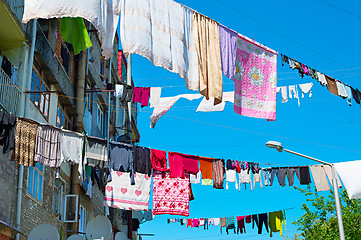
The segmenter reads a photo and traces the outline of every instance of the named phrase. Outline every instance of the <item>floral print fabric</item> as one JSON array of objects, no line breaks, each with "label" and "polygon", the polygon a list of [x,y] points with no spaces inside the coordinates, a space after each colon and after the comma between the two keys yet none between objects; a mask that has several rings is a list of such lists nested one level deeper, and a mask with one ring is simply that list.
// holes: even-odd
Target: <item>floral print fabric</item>
[{"label": "floral print fabric", "polygon": [[167,172],[154,171],[153,182],[153,215],[167,214],[189,216],[189,176],[186,172],[186,176],[184,179],[180,178],[170,178],[170,174],[168,170]]},{"label": "floral print fabric", "polygon": [[238,34],[237,47],[236,67],[235,72],[235,86],[234,107],[234,111],[239,114],[244,116],[274,120],[276,119],[276,104],[277,68],[277,52],[262,46],[243,37]]}]

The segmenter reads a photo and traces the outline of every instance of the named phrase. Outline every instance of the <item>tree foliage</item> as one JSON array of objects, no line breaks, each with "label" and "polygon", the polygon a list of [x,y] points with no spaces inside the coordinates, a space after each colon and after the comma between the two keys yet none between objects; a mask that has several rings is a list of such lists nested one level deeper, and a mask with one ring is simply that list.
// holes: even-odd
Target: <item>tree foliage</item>
[{"label": "tree foliage", "polygon": [[[335,205],[334,195],[332,191],[326,196],[319,194],[309,186],[307,189],[302,189],[294,186],[294,188],[307,196],[307,202],[310,204],[302,203],[302,209],[306,212],[296,221],[292,223],[298,226],[297,230],[301,232],[301,237],[307,240],[309,239],[316,240],[320,239],[325,240],[330,240],[339,239],[339,235],[338,224]],[[340,197],[343,221],[346,239],[355,240],[361,240],[361,200],[350,200],[345,189],[340,192]],[[300,239],[296,235],[294,239]]]}]

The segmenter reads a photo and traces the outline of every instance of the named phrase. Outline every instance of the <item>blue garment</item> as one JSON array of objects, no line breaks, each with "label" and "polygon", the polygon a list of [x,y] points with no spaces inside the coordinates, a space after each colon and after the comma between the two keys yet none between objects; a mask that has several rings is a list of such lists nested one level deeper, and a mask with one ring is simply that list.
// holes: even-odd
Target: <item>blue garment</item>
[{"label": "blue garment", "polygon": [[346,91],[347,97],[347,103],[350,105],[348,106],[352,106],[352,92],[350,87],[346,85],[344,85]]}]

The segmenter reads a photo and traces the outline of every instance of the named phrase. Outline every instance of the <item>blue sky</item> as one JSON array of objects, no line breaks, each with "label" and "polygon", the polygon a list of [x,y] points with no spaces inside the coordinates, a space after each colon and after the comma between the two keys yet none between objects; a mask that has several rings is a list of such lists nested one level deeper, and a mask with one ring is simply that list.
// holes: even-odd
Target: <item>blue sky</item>
[{"label": "blue sky", "polygon": [[[361,158],[360,140],[361,129],[360,125],[361,109],[353,100],[353,106],[349,107],[346,101],[332,94],[315,80],[307,76],[302,80],[296,72],[282,65],[278,56],[278,86],[313,82],[313,96],[303,98],[299,108],[295,99],[291,99],[286,103],[281,103],[281,95],[277,96],[277,120],[273,122],[241,116],[233,112],[233,104],[227,103],[224,112],[206,113],[196,113],[196,109],[201,100],[179,100],[169,112],[160,119],[154,129],[149,128],[152,109],[139,107],[138,118],[138,126],[141,136],[140,145],[153,148],[203,156],[275,164],[279,166],[310,165],[314,162],[284,152],[280,153],[265,146],[266,141],[273,140],[282,142],[285,147],[329,162],[351,161]],[[348,0],[341,1],[280,1],[190,0],[183,0],[179,2],[192,8],[234,30],[324,73],[360,89],[361,69],[361,49],[359,45],[361,37],[358,27],[361,22],[361,15],[356,10],[361,8],[361,2]],[[195,200],[190,203],[190,218],[232,216],[253,214],[291,208],[287,213],[287,230],[284,235],[293,236],[297,228],[290,223],[296,220],[302,215],[301,204],[306,202],[306,198],[292,187],[271,186],[260,189],[258,184],[253,192],[243,186],[240,193],[231,183],[230,190],[216,190],[209,186],[193,185]],[[201,229],[188,229],[178,224],[167,224],[166,219],[173,216],[158,216],[152,221],[141,225],[140,233],[154,233],[155,237],[146,237],[142,239],[210,239],[235,239],[241,237],[249,239],[267,239],[269,234],[258,235],[256,229],[252,229],[250,224],[246,224],[247,233],[241,236],[220,234],[219,227],[210,227],[208,231]],[[153,66],[147,59],[133,55],[132,75],[136,86],[147,87],[162,87],[162,97],[194,92],[187,90],[183,79],[161,68]],[[232,81],[224,77],[224,91],[234,91],[234,86]],[[276,233],[272,239],[283,239]],[[300,186],[296,176],[295,185]]]}]

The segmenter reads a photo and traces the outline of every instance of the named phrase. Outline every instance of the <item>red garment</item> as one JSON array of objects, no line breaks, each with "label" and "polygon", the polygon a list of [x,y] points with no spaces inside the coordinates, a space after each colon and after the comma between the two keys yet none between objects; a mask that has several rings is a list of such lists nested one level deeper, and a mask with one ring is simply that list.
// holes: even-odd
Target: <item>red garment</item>
[{"label": "red garment", "polygon": [[247,215],[245,218],[245,222],[247,223],[251,223],[252,219],[252,216],[251,215]]},{"label": "red garment", "polygon": [[192,220],[193,219],[187,219],[187,229],[190,225],[193,229]]},{"label": "red garment", "polygon": [[180,157],[179,153],[172,152],[168,152],[169,162],[170,177],[173,178],[184,178],[184,172],[183,159],[184,158]]},{"label": "red garment", "polygon": [[236,170],[239,174],[241,169],[240,167],[239,162],[239,161],[236,161]]},{"label": "red garment", "polygon": [[197,174],[199,171],[198,157],[192,155],[188,155],[174,152],[168,152],[169,158],[169,166],[171,173],[171,177],[176,178],[174,177],[179,177],[184,178],[184,172],[190,173],[193,174]]},{"label": "red garment", "polygon": [[197,156],[182,154],[180,154],[183,159],[184,169],[184,171],[189,173],[194,174],[196,175],[199,171],[199,163],[198,165],[199,160]]},{"label": "red garment", "polygon": [[245,216],[238,216],[236,217],[237,221],[237,226],[238,224],[237,231],[237,235],[240,232],[242,235],[244,230],[244,233],[246,233],[245,224],[244,220]]},{"label": "red garment", "polygon": [[137,102],[141,103],[141,107],[148,106],[148,104],[150,96],[150,88],[148,87],[134,87],[133,94],[132,102],[134,103]]},{"label": "red garment", "polygon": [[155,170],[161,171],[165,171],[168,170],[167,165],[167,160],[166,151],[157,150],[153,149],[151,149],[151,160],[152,168]]}]

